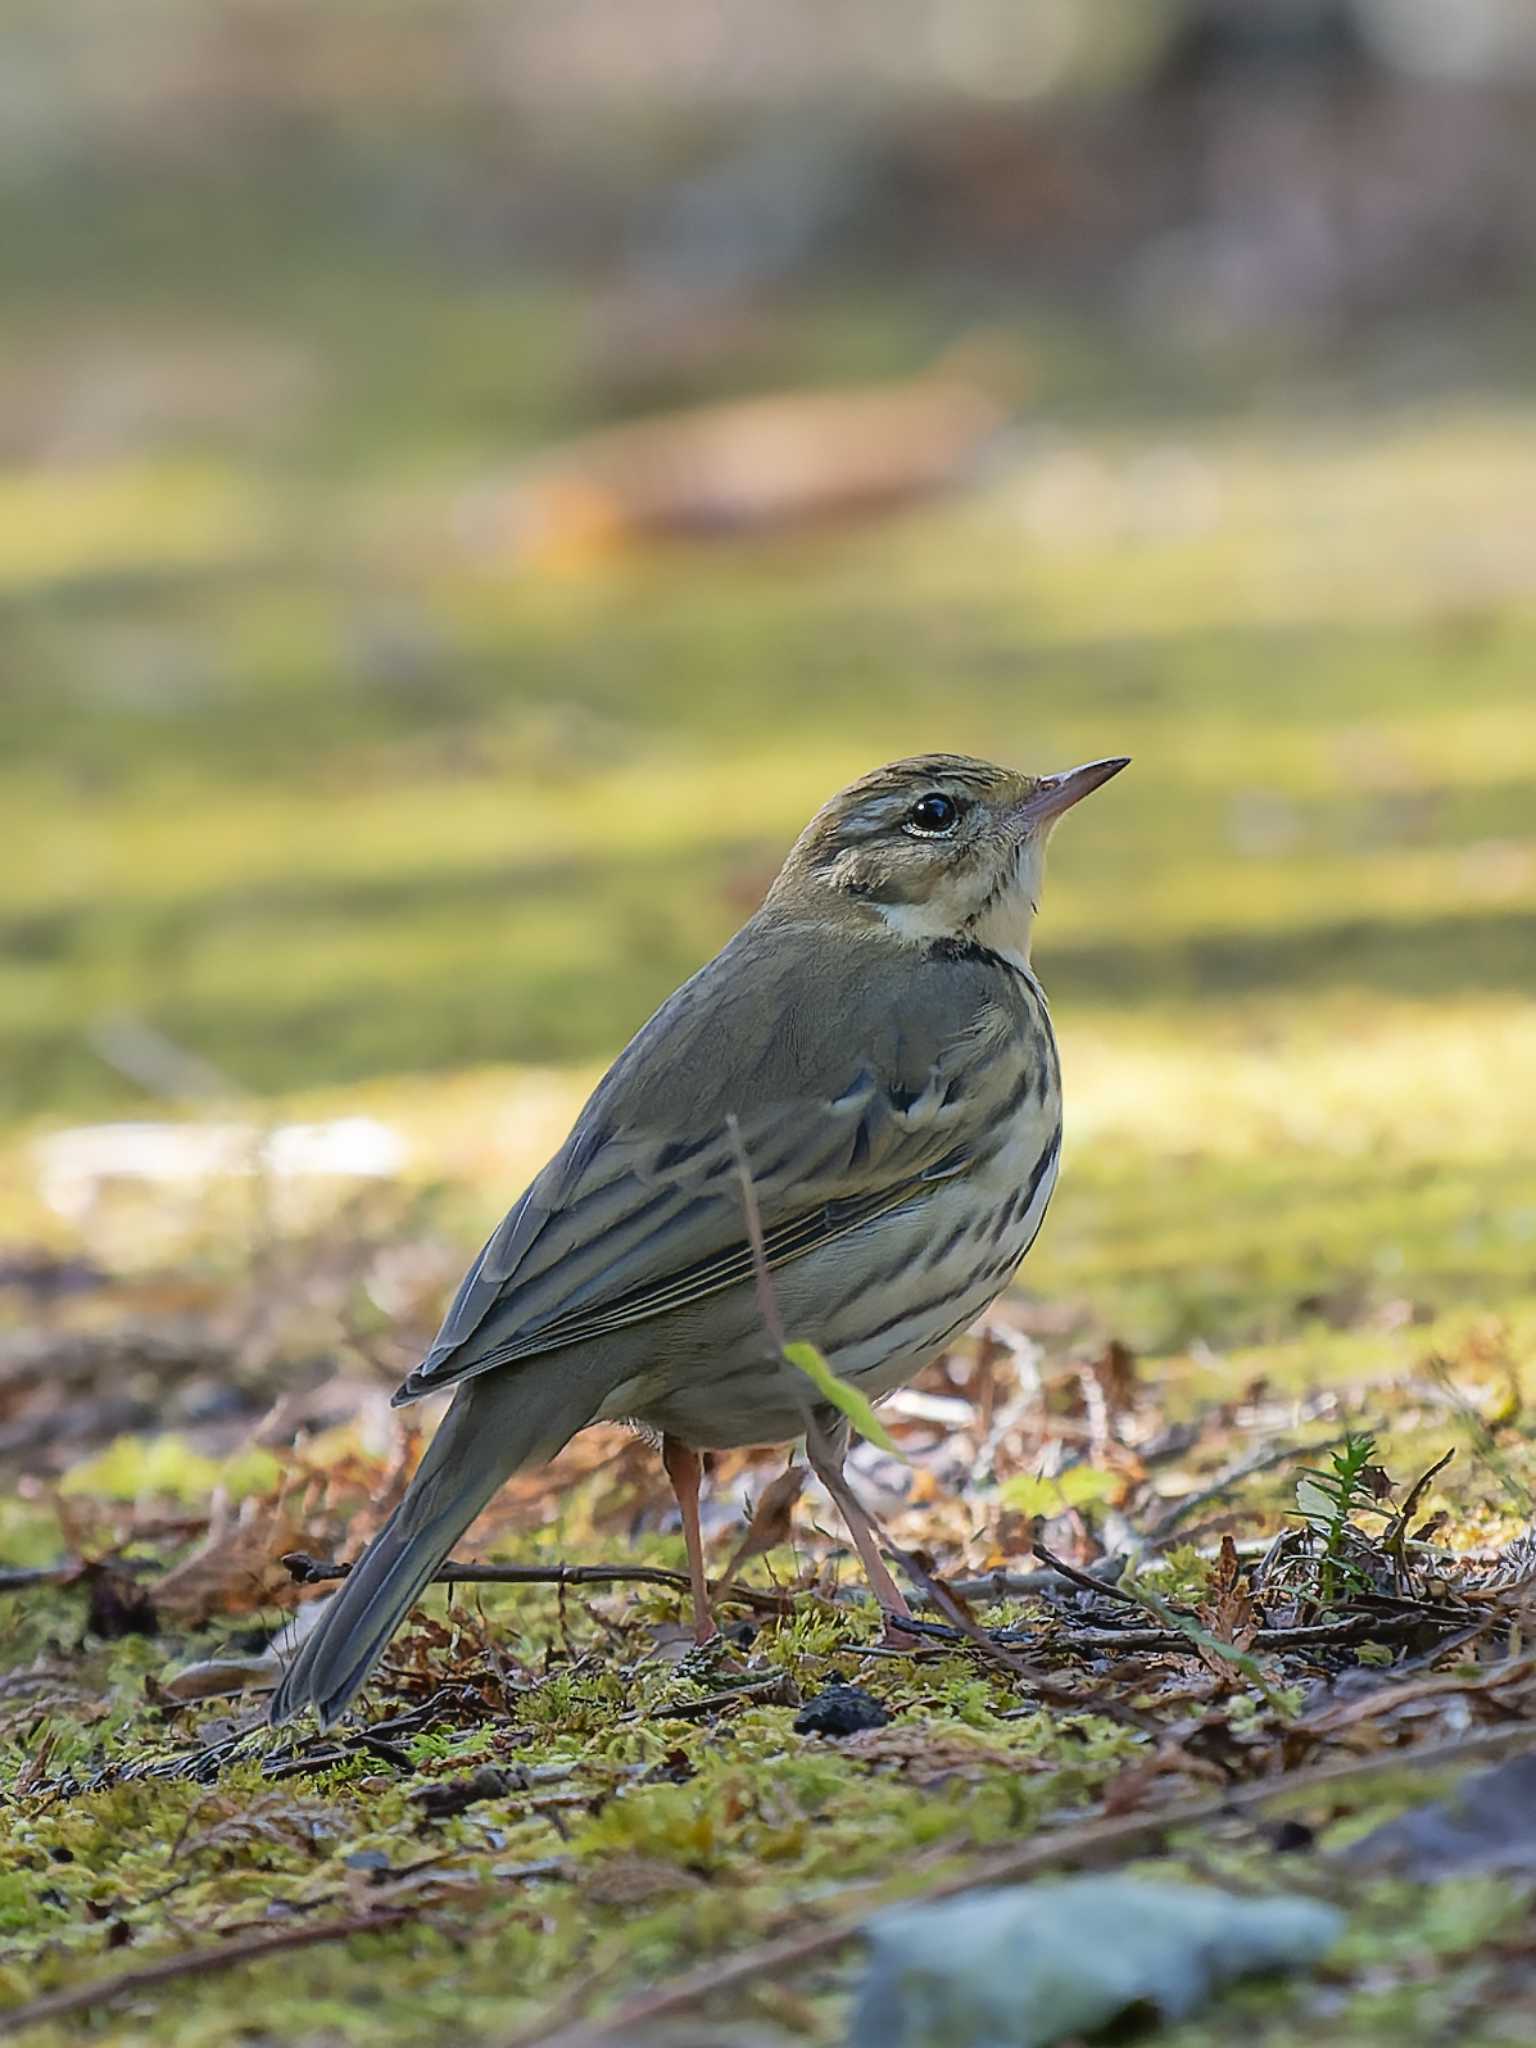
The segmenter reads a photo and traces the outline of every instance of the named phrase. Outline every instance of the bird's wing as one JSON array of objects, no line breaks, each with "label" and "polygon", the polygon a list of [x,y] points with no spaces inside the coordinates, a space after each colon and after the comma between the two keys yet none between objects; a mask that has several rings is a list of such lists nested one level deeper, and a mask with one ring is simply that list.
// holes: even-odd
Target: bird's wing
[{"label": "bird's wing", "polygon": [[594,1093],[566,1144],[504,1219],[466,1276],[429,1353],[395,1396],[398,1403],[541,1352],[576,1344],[750,1280],[753,1268],[730,1118],[734,1118],[751,1172],[770,1267],[794,1260],[966,1170],[988,1144],[1021,1076],[1017,1005],[997,990],[998,969],[937,964],[861,940],[822,945],[754,922],[650,1020]]}]

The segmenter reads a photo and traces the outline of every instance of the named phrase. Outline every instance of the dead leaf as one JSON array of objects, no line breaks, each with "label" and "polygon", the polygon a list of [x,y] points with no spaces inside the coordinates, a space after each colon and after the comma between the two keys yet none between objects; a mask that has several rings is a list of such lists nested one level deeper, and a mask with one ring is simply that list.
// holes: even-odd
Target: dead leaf
[{"label": "dead leaf", "polygon": [[242,1614],[277,1605],[293,1605],[298,1590],[281,1559],[295,1549],[304,1531],[287,1509],[285,1493],[249,1497],[234,1508],[223,1493],[214,1497],[207,1534],[197,1548],[157,1582],[156,1599],[161,1612],[193,1626],[216,1615]]},{"label": "dead leaf", "polygon": [[734,1579],[744,1563],[788,1542],[792,1527],[793,1509],[802,1492],[808,1477],[808,1467],[793,1461],[785,1470],[769,1483],[759,1498],[744,1536],[721,1575],[721,1580],[727,1583]]},{"label": "dead leaf", "polygon": [[[1251,1646],[1260,1624],[1246,1580],[1241,1571],[1232,1535],[1224,1534],[1208,1598],[1196,1610],[1202,1626],[1218,1642],[1245,1653]],[[1198,1645],[1200,1657],[1213,1674],[1227,1682],[1242,1683],[1242,1675],[1230,1662],[1202,1643]]]},{"label": "dead leaf", "polygon": [[160,1693],[168,1699],[181,1702],[228,1696],[252,1686],[275,1687],[283,1666],[269,1651],[249,1658],[217,1658],[203,1660],[178,1668],[158,1684]]}]

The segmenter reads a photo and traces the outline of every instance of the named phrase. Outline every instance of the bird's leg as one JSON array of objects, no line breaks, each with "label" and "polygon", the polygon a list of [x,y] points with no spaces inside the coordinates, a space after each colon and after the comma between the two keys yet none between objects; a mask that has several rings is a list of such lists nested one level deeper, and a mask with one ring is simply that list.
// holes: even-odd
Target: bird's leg
[{"label": "bird's leg", "polygon": [[683,1523],[693,1604],[696,1643],[705,1644],[718,1633],[711,1606],[704,1562],[699,1513],[701,1461],[695,1452],[670,1435],[662,1435],[662,1462],[677,1499]]},{"label": "bird's leg", "polygon": [[899,1628],[900,1619],[910,1618],[911,1609],[880,1555],[880,1533],[877,1525],[857,1498],[847,1480],[843,1468],[847,1447],[846,1425],[826,1431],[813,1421],[808,1423],[806,1440],[808,1461],[844,1519],[861,1560],[872,1594],[886,1613],[883,1641],[895,1646],[910,1647],[914,1637]]}]

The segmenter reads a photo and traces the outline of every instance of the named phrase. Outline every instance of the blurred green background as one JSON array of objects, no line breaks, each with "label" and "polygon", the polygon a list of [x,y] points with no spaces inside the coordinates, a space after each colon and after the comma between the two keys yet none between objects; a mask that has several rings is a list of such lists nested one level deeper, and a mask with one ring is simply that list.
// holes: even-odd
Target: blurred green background
[{"label": "blurred green background", "polygon": [[1536,970],[1536,421],[1529,344],[1536,252],[1536,32],[1523,5],[1314,4],[738,5],[292,4],[292,0],[11,0],[0,23],[0,585],[5,655],[0,697],[0,1113],[12,1128],[149,1114],[206,1091],[421,1107],[423,1076],[530,1063],[583,1079],[747,912],[808,812],[851,774],[918,747],[981,751],[1042,770],[1125,750],[1136,767],[1061,834],[1040,942],[1081,1118],[1158,1158],[1242,1141],[1251,1172],[1271,1140],[1508,1154],[1531,1092],[1529,1001]]}]

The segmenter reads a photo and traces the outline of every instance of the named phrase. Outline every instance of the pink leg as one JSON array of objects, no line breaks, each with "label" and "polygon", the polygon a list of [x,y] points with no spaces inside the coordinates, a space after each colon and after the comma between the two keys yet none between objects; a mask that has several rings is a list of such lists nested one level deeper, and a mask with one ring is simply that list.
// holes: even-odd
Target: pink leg
[{"label": "pink leg", "polygon": [[872,1592],[887,1615],[883,1640],[892,1645],[909,1648],[914,1637],[898,1627],[899,1619],[910,1618],[911,1609],[880,1555],[878,1528],[853,1492],[844,1475],[843,1460],[846,1453],[846,1432],[824,1433],[813,1428],[807,1432],[807,1458],[846,1523],[862,1563]]},{"label": "pink leg", "polygon": [[683,1522],[693,1603],[696,1642],[703,1645],[718,1633],[712,1611],[704,1562],[699,1516],[701,1461],[696,1453],[673,1437],[663,1436],[662,1461],[678,1502]]}]

